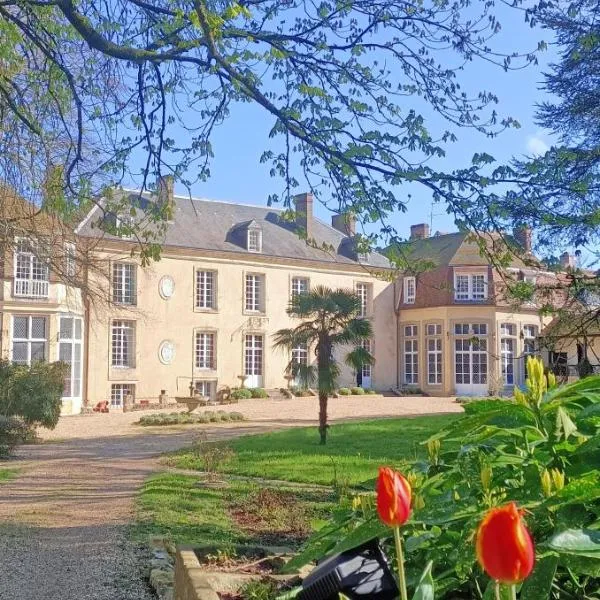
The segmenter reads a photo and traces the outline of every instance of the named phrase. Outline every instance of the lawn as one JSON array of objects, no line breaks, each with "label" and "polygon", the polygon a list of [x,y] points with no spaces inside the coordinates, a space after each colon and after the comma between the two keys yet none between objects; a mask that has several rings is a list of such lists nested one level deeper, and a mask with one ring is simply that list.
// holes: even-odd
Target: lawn
[{"label": "lawn", "polygon": [[[421,442],[461,415],[440,415],[397,419],[384,419],[331,425],[326,446],[319,446],[317,428],[294,428],[283,431],[260,435],[245,436],[226,443],[234,452],[233,458],[219,468],[221,472],[254,477],[328,485],[355,485],[375,478],[380,464],[398,465],[404,460],[414,458],[426,452]],[[203,461],[192,449],[186,449],[164,459],[169,464],[180,468],[203,470]]]},{"label": "lawn", "polygon": [[223,482],[221,486],[208,483],[201,477],[165,473],[148,478],[138,498],[136,523],[132,531],[134,539],[144,541],[154,537],[165,538],[176,544],[206,544],[224,547],[234,544],[265,544],[296,548],[323,522],[335,500],[333,493],[327,490],[310,490],[286,488],[284,484],[276,488],[256,485],[250,482]]},{"label": "lawn", "polygon": [[15,478],[18,474],[18,469],[0,468],[0,484],[11,480]]}]

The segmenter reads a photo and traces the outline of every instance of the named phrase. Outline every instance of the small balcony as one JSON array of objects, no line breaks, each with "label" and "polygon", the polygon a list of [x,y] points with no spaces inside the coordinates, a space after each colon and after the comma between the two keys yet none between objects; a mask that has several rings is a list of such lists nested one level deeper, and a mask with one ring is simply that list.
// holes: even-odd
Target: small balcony
[{"label": "small balcony", "polygon": [[17,297],[34,298],[48,298],[49,292],[49,283],[47,280],[25,279],[20,279],[16,278],[14,282],[13,296]]}]

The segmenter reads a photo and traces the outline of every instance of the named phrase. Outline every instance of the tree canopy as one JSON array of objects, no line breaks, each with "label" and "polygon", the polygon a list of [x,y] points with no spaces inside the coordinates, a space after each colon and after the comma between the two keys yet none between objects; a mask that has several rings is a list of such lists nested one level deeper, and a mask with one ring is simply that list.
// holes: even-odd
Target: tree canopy
[{"label": "tree canopy", "polygon": [[[350,211],[366,222],[384,221],[389,212],[406,210],[397,186],[410,181],[424,186],[459,216],[466,219],[465,196],[480,185],[479,168],[486,158],[477,156],[473,168],[453,173],[435,170],[431,160],[444,156],[457,128],[472,128],[491,136],[517,123],[497,112],[494,90],[463,88],[460,71],[479,60],[504,69],[520,68],[534,61],[537,45],[505,54],[494,48],[493,37],[501,28],[497,13],[511,8],[493,1],[449,0],[424,1],[358,0],[309,2],[304,0],[116,0],[109,2],[61,0],[6,0],[0,3],[0,118],[2,122],[0,175],[24,192],[34,193],[50,166],[67,191],[51,198],[65,210],[76,208],[103,185],[138,174],[144,189],[153,189],[158,173],[171,172],[186,185],[209,177],[214,129],[226,119],[236,103],[252,103],[264,110],[271,140],[261,159],[273,175],[282,179],[268,199],[288,203],[296,187],[310,187],[320,200],[338,212]],[[165,218],[157,206],[155,220]]]}]

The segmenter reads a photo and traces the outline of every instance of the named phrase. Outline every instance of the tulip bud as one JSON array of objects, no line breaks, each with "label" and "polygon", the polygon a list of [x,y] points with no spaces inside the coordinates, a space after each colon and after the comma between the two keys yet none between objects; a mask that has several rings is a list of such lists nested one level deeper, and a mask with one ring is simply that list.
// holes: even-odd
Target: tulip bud
[{"label": "tulip bud", "polygon": [[486,465],[481,468],[480,477],[482,486],[485,491],[489,490],[491,484],[492,476],[492,468],[488,465]]},{"label": "tulip bud", "polygon": [[481,566],[492,579],[504,584],[513,585],[522,581],[532,573],[535,560],[535,552],[533,542],[515,503],[510,503],[504,506],[491,509],[486,515],[479,526],[476,536],[476,555]]},{"label": "tulip bud", "polygon": [[380,467],[376,486],[377,498],[377,512],[382,522],[391,527],[397,527],[404,524],[408,519],[410,515],[411,499],[411,486],[403,475],[390,468],[384,467]]},{"label": "tulip bud", "polygon": [[415,509],[416,510],[420,510],[424,508],[425,507],[425,503],[424,499],[421,494],[416,494],[414,498],[413,505]]},{"label": "tulip bud", "polygon": [[439,461],[439,455],[441,444],[439,440],[435,439],[436,440],[428,440],[427,444],[429,459],[432,464],[437,465]]},{"label": "tulip bud", "polygon": [[548,470],[544,469],[540,477],[542,492],[545,497],[548,497],[552,495],[552,478]]},{"label": "tulip bud", "polygon": [[559,491],[563,489],[565,484],[565,476],[564,472],[560,471],[557,469],[552,469],[550,472],[555,489]]}]

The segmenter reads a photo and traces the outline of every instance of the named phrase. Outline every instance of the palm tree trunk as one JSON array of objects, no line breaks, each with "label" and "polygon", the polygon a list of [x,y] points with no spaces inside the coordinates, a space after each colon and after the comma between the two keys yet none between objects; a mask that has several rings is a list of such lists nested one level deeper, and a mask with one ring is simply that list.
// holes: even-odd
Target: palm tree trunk
[{"label": "palm tree trunk", "polygon": [[324,392],[319,392],[319,421],[320,445],[326,445],[328,424],[327,423],[327,416],[328,394]]}]

